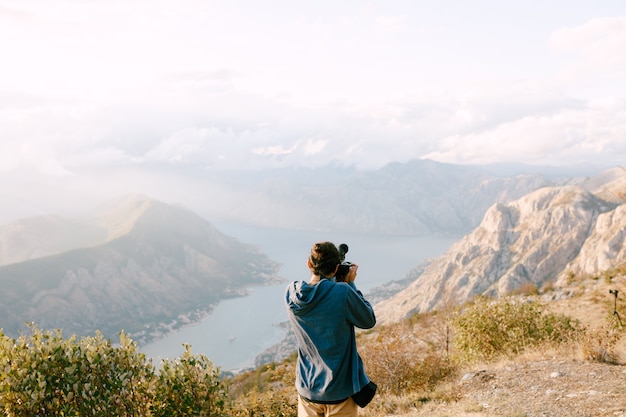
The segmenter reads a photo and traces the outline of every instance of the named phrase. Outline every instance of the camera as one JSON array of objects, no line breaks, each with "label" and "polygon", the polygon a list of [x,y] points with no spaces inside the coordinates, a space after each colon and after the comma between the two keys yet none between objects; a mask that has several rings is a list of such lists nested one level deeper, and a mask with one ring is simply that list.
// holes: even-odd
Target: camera
[{"label": "camera", "polygon": [[349,271],[351,264],[350,262],[345,261],[345,256],[349,249],[347,244],[343,243],[338,247],[341,264],[340,264],[335,276],[335,282],[344,282]]},{"label": "camera", "polygon": [[615,295],[617,298],[618,292],[618,290],[609,290],[609,293]]}]

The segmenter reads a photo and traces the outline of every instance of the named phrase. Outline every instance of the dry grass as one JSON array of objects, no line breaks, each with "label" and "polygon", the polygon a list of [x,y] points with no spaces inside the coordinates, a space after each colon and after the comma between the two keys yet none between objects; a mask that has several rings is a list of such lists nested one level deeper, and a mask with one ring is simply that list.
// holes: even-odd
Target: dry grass
[{"label": "dry grass", "polygon": [[504,358],[492,363],[477,363],[458,370],[454,376],[439,384],[433,390],[396,396],[388,394],[376,398],[368,408],[361,411],[360,416],[368,417],[485,416],[550,416],[559,417],[626,416],[626,370],[625,366],[582,360],[580,350],[570,347],[559,349],[552,347],[528,351],[515,358]]},{"label": "dry grass", "polygon": [[[537,295],[531,288],[515,296],[542,306],[547,313],[567,316],[578,320],[586,327],[585,337],[558,344],[545,343],[507,357],[501,355],[478,363],[459,360],[449,328],[452,310],[417,316],[394,326],[385,326],[359,334],[359,350],[364,359],[368,373],[381,389],[370,405],[358,414],[362,417],[429,417],[433,416],[476,417],[495,416],[518,417],[565,417],[626,416],[626,339],[614,331],[614,301],[619,314],[626,318],[626,305],[620,297],[626,293],[626,279],[623,274],[607,278],[570,276],[566,288],[555,284],[544,287]],[[279,373],[272,373],[274,379],[280,374],[281,388],[265,386],[260,388],[260,393],[273,391],[272,398],[259,398],[255,403],[268,412],[254,415],[282,415],[290,417],[296,414],[280,414],[276,411],[296,402],[293,387],[293,364],[289,364]],[[619,297],[616,301],[609,289],[619,289]]]},{"label": "dry grass", "polygon": [[[424,386],[405,394],[398,395],[387,393],[377,396],[371,404],[358,415],[365,417],[485,416],[529,417],[536,416],[590,416],[626,416],[626,340],[622,336],[623,332],[615,329],[617,321],[613,311],[626,318],[626,304],[621,298],[626,292],[626,279],[623,274],[606,279],[595,277],[571,277],[567,287],[549,286],[536,295],[531,290],[517,294],[541,303],[548,312],[565,315],[578,320],[588,329],[585,337],[580,340],[558,345],[545,344],[525,351],[513,357],[501,357],[494,361],[478,363],[464,363],[433,386]],[[437,327],[422,331],[441,335],[441,322],[431,320]],[[617,301],[608,290],[619,290]]]}]

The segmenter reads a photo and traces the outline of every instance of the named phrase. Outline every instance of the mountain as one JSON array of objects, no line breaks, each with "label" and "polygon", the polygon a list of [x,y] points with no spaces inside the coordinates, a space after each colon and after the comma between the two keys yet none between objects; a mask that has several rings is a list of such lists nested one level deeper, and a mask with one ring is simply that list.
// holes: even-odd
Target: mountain
[{"label": "mountain", "polygon": [[557,181],[538,174],[530,174],[511,176],[498,176],[481,167],[448,164],[425,160],[416,160],[406,163],[391,163],[377,170],[361,171],[347,168],[329,167],[311,169],[297,168],[257,172],[220,173],[216,172],[205,173],[201,179],[204,189],[219,197],[220,204],[207,204],[203,201],[196,202],[194,211],[203,213],[210,218],[229,222],[253,224],[258,226],[287,229],[353,232],[373,234],[414,235],[442,234],[459,235],[467,233],[477,226],[488,207],[495,202],[506,203],[544,186],[553,185]]},{"label": "mountain", "polygon": [[[86,335],[101,330],[106,337],[114,337],[122,329],[140,342],[149,340],[189,317],[207,311],[221,299],[243,293],[246,286],[275,282],[278,266],[255,248],[223,234],[201,217],[187,210],[141,196],[131,196],[102,208],[91,218],[78,221],[47,217],[23,220],[3,227],[0,239],[3,244],[3,264],[0,268],[0,324],[6,334],[16,335],[25,322],[34,322],[43,328],[60,328],[71,334]],[[13,253],[7,249],[17,247]]]},{"label": "mountain", "polygon": [[107,231],[98,225],[83,219],[70,219],[55,215],[49,215],[24,218],[4,225],[0,225],[0,266],[60,253],[77,248],[96,245],[105,242],[107,237]]},{"label": "mountain", "polygon": [[623,241],[626,236],[626,206],[622,197],[626,187],[626,171],[617,168],[580,182],[579,185],[568,185],[544,187],[507,204],[495,203],[487,211],[478,227],[454,244],[447,253],[429,263],[409,285],[389,299],[379,302],[375,307],[379,321],[396,321],[413,313],[430,311],[451,304],[460,304],[477,295],[503,295],[528,284],[538,286],[557,284],[572,274],[597,274],[626,261],[626,248]]},{"label": "mountain", "polygon": [[[428,160],[413,160],[403,163],[391,163],[378,169],[365,170],[333,165],[311,168],[287,167],[269,170],[242,170],[220,171],[200,166],[189,166],[150,164],[144,166],[146,182],[123,183],[114,188],[79,193],[67,184],[67,179],[49,179],[43,189],[11,190],[11,198],[0,206],[0,219],[15,219],[14,213],[61,213],[72,218],[100,201],[106,193],[118,189],[147,192],[151,197],[166,202],[181,202],[189,209],[212,221],[282,229],[394,235],[427,235],[431,234],[459,236],[468,233],[479,224],[487,208],[495,202],[506,203],[544,186],[559,184],[570,176],[560,175],[552,169],[508,164],[500,167],[447,164]],[[119,197],[119,194],[108,194],[105,198]],[[0,258],[3,243],[0,239]],[[87,245],[93,243],[85,237]]]}]

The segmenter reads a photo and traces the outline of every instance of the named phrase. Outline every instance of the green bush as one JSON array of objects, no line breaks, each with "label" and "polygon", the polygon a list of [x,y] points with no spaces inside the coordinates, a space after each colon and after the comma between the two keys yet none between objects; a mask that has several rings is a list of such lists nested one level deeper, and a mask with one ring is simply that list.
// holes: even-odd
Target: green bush
[{"label": "green bush", "polygon": [[189,345],[180,359],[162,361],[159,373],[126,334],[120,334],[120,345],[115,347],[98,332],[95,337],[84,337],[79,340],[74,336],[64,340],[61,330],[43,331],[31,324],[29,334],[13,339],[0,333],[0,408],[7,417],[78,416],[147,416],[205,416],[218,417],[227,415],[228,395],[218,369],[203,355],[193,356]]},{"label": "green bush", "polygon": [[75,337],[63,339],[61,331],[42,331],[32,324],[29,335],[23,335],[16,339],[1,335],[0,364],[0,403],[6,415],[23,417],[34,416],[146,416],[151,397],[150,386],[154,376],[153,368],[138,351],[136,345],[123,333],[120,337],[120,348],[115,348],[98,333],[93,337],[87,337],[77,341]]},{"label": "green bush", "polygon": [[467,361],[489,359],[502,355],[512,355],[519,354],[527,348],[548,342],[553,343],[560,343],[577,340],[584,332],[584,328],[576,321],[566,316],[544,313],[536,304],[529,302],[516,302],[510,299],[492,300],[485,298],[479,298],[476,302],[468,305],[452,318],[453,336],[454,345],[459,355]]},{"label": "green bush", "polygon": [[219,375],[219,369],[214,367],[211,361],[205,355],[193,355],[189,345],[185,345],[185,351],[179,359],[167,359],[162,361],[158,382],[156,386],[156,399],[155,404],[152,408],[155,417],[183,416],[212,417],[226,416],[225,412],[228,398],[228,394],[225,386]]}]

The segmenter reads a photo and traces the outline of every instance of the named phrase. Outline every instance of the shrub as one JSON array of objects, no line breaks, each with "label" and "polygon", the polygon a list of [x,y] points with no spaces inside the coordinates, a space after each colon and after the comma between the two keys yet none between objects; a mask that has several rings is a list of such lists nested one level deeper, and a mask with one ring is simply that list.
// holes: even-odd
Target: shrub
[{"label": "shrub", "polygon": [[446,355],[442,353],[443,347],[432,330],[432,326],[424,326],[421,321],[415,324],[411,321],[405,321],[400,323],[383,327],[370,339],[361,338],[361,344],[360,351],[364,360],[366,371],[370,377],[378,386],[381,393],[391,393],[397,395],[431,388],[439,381],[447,376],[454,370]]},{"label": "shrub", "polygon": [[233,403],[231,411],[231,417],[297,417],[297,395],[295,387],[295,355],[288,359],[279,364],[271,364],[235,378],[231,382],[231,395],[233,395]]},{"label": "shrub", "polygon": [[180,358],[162,360],[155,394],[156,400],[152,410],[155,417],[178,416],[186,416],[211,417],[226,416],[225,412],[228,396],[226,388],[219,374],[219,369],[214,367],[211,361],[205,355],[193,355],[189,345],[184,345],[185,351]]},{"label": "shrub", "polygon": [[515,302],[510,299],[504,299],[496,301],[480,297],[475,303],[469,305],[458,313],[452,320],[454,339],[454,345],[459,355],[464,359],[468,361],[493,358],[500,355],[512,355],[519,354],[527,348],[547,342],[556,343],[574,341],[583,334],[584,330],[578,322],[563,315],[543,313],[536,304],[528,302]]},{"label": "shrub", "polygon": [[120,345],[116,348],[98,332],[95,337],[84,337],[79,340],[74,336],[64,340],[61,330],[43,331],[31,324],[29,334],[13,339],[0,333],[0,406],[7,417],[76,416],[155,416],[227,416],[228,393],[218,371],[204,355],[193,356],[189,345],[180,359],[162,361],[161,371],[157,374],[152,364],[138,349],[135,343],[124,333],[120,334]]},{"label": "shrub", "polygon": [[581,349],[585,359],[591,361],[613,364],[619,364],[619,358],[615,350],[615,346],[623,334],[621,330],[613,326],[603,326],[598,328],[588,330],[583,337],[581,343]]},{"label": "shrub", "polygon": [[555,281],[551,280],[543,283],[541,290],[542,293],[546,293],[551,292],[555,290]]},{"label": "shrub", "polygon": [[75,337],[63,339],[61,331],[42,331],[32,324],[29,335],[23,335],[15,340],[1,334],[0,365],[0,402],[7,416],[50,416],[54,415],[127,416],[147,415],[147,408],[151,398],[150,385],[155,373],[150,364],[146,363],[144,355],[138,353],[136,345],[124,334],[120,335],[120,348],[115,348],[98,333],[93,337],[86,337],[77,342]]},{"label": "shrub", "polygon": [[536,284],[531,282],[528,282],[523,284],[511,293],[514,295],[520,295],[524,296],[537,295],[539,294],[539,290]]},{"label": "shrub", "polygon": [[236,402],[233,406],[230,416],[235,417],[297,417],[297,396],[295,393],[295,388],[291,387],[291,392],[270,390],[262,392],[255,388],[249,391]]}]

